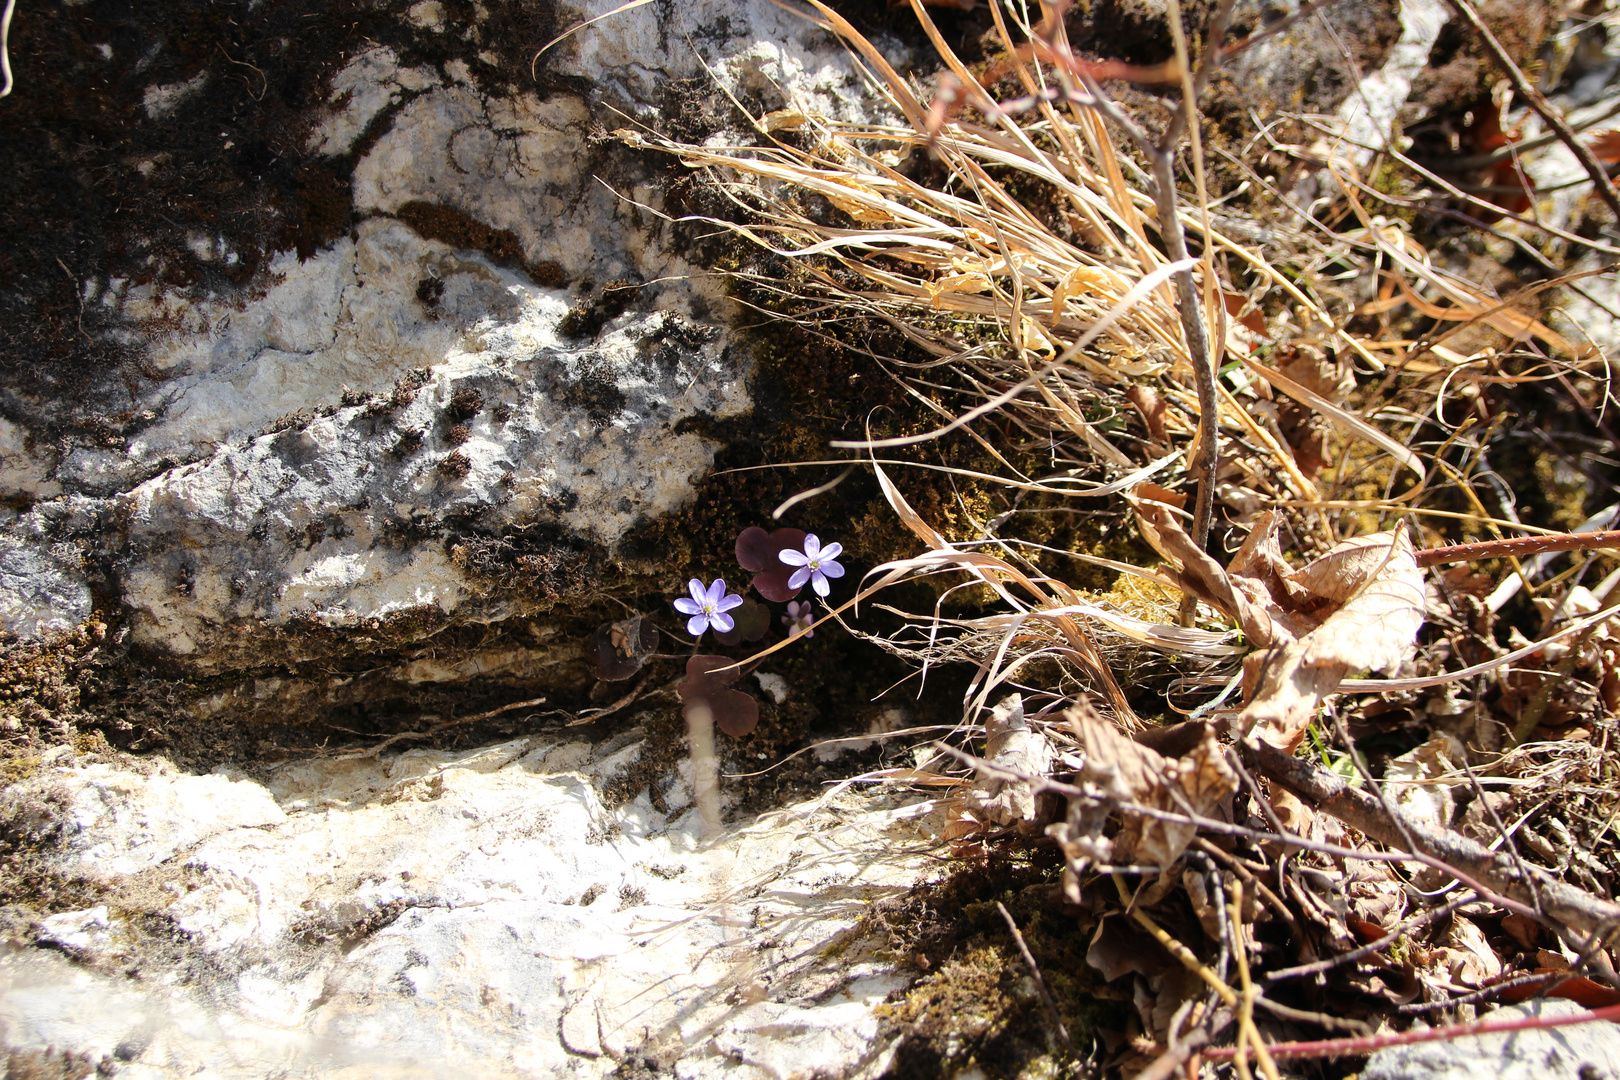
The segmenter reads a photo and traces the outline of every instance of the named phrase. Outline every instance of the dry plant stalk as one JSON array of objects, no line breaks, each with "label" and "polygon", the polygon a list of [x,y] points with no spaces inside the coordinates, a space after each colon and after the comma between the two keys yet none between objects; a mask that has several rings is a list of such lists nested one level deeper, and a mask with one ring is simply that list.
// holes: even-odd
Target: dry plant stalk
[{"label": "dry plant stalk", "polygon": [[[1009,5],[991,5],[1006,57],[1028,94],[1016,108],[992,101],[950,49],[920,3],[912,7],[956,82],[981,110],[982,122],[940,105],[927,109],[876,49],[830,9],[811,0],[826,24],[862,57],[904,124],[847,124],[795,110],[749,118],[767,146],[698,146],[628,129],[618,134],[632,145],[660,149],[705,172],[738,209],[737,221],[703,218],[795,263],[800,281],[754,277],[755,288],[822,303],[827,318],[865,316],[885,321],[934,360],[887,363],[924,385],[935,367],[946,367],[982,402],[921,436],[833,444],[871,452],[963,431],[1009,469],[1006,486],[1030,493],[1105,499],[1181,467],[1195,485],[1193,535],[1208,535],[1221,421],[1248,417],[1220,398],[1201,294],[1214,294],[1211,266],[1187,254],[1186,228],[1199,229],[1207,250],[1221,239],[1201,216],[1183,214],[1173,174],[1174,158],[1221,51],[1211,46],[1194,72],[1177,15],[1178,59],[1163,74],[1182,83],[1182,104],[1156,141],[1116,108],[1063,38],[1061,5],[1048,6],[1040,24],[1020,23]],[[912,526],[932,550],[912,571],[928,573],[965,568],[1013,602],[1016,615],[960,626],[963,649],[982,663],[972,698],[979,707],[1014,668],[1045,654],[1075,664],[1102,690],[1118,720],[1130,726],[1135,719],[1091,637],[1096,632],[1182,655],[1227,658],[1237,651],[1216,633],[1155,623],[1090,603],[1059,582],[1028,576],[1006,560],[959,549],[925,526]],[[1163,437],[1187,444],[1140,466],[1087,417],[1093,403],[1120,394],[1142,377],[1188,376],[1195,393],[1174,395],[1155,415]],[[1026,476],[971,425],[991,415],[1052,448],[1053,472]],[[1152,161],[1156,177],[1151,198],[1131,185],[1109,124],[1122,125]],[[1032,182],[1046,186],[1061,203],[1064,232],[1027,208],[1012,188]],[[1286,450],[1267,440],[1283,471],[1286,496],[1308,500],[1318,495]],[[930,153],[949,175],[946,183],[920,184],[900,167],[914,153]],[[829,224],[804,197],[823,198],[849,220]],[[1217,41],[1229,4],[1222,4],[1212,40]],[[794,141],[768,137],[786,128],[797,133]]]},{"label": "dry plant stalk", "polygon": [[1162,507],[1149,502],[1138,513],[1150,543],[1181,566],[1179,582],[1184,590],[1234,618],[1256,650],[1245,659],[1244,676],[1247,704],[1232,720],[1235,734],[1255,737],[1290,753],[1297,747],[1323,699],[1353,670],[1396,671],[1411,656],[1426,613],[1424,581],[1404,529],[1348,539],[1297,571],[1283,560],[1276,533],[1277,515],[1271,510],[1260,515],[1229,567],[1224,569],[1201,550]]},{"label": "dry plant stalk", "polygon": [[[1495,672],[1593,624],[1594,615],[1524,648],[1438,676],[1371,681],[1345,677],[1369,669],[1398,674],[1429,611],[1424,570],[1454,553],[1416,552],[1406,524],[1342,540],[1326,512],[1341,507],[1405,514],[1456,472],[1411,450],[1376,413],[1351,407],[1342,365],[1258,361],[1223,322],[1211,342],[1207,327],[1225,308],[1209,254],[1228,252],[1372,371],[1407,379],[1485,383],[1483,366],[1432,339],[1402,342],[1357,340],[1258,249],[1231,240],[1232,220],[1181,208],[1173,171],[1178,142],[1196,131],[1195,101],[1219,59],[1228,3],[1220,3],[1196,72],[1172,2],[1177,59],[1158,73],[1182,84],[1181,106],[1156,140],[1114,105],[1097,80],[1132,72],[1076,58],[1063,36],[1060,9],[1032,26],[1013,4],[991,3],[1006,58],[994,70],[1022,84],[1019,102],[997,102],[945,43],[919,0],[911,3],[953,78],[925,105],[871,44],[825,5],[808,0],[860,58],[903,122],[847,124],[794,109],[750,118],[764,145],[696,146],[641,132],[620,132],[625,141],[677,155],[735,204],[737,220],[704,218],[791,262],[793,277],[754,276],[754,288],[812,306],[816,319],[881,319],[930,359],[882,361],[941,415],[937,429],[920,435],[837,444],[867,453],[887,502],[926,551],[879,566],[849,607],[904,578],[958,574],[1000,603],[994,614],[950,619],[941,606],[915,626],[924,660],[966,660],[978,666],[967,695],[969,720],[988,713],[984,759],[943,748],[978,775],[920,777],[958,792],[957,838],[1004,828],[1028,833],[1045,825],[1067,854],[1065,884],[1075,899],[1084,873],[1111,874],[1133,919],[1221,1000],[1190,1033],[1171,1028],[1168,1061],[1180,1062],[1234,1021],[1264,1070],[1271,1070],[1254,1008],[1331,1027],[1335,1018],[1292,1010],[1262,993],[1276,972],[1252,972],[1240,951],[1233,979],[1226,962],[1261,908],[1298,931],[1312,912],[1329,922],[1289,871],[1306,857],[1382,866],[1416,862],[1462,879],[1478,898],[1603,940],[1620,922],[1620,906],[1398,809],[1366,774],[1367,791],[1292,757],[1326,697],[1341,689],[1409,689]],[[1220,628],[1146,617],[1085,595],[1012,556],[948,540],[908,504],[875,452],[920,442],[961,431],[1003,464],[1007,489],[1075,500],[1132,496],[1142,536],[1166,561],[1158,570],[1087,558],[1203,605]],[[1355,244],[1381,261],[1382,291],[1361,315],[1409,309],[1454,329],[1481,324],[1517,341],[1540,341],[1567,369],[1590,353],[1531,315],[1438,267],[1404,229],[1366,213],[1349,166],[1327,162],[1346,190],[1346,247],[1323,250],[1328,262]],[[1182,725],[1178,749],[1154,749],[1126,733],[1141,727],[1108,662],[1106,647],[1119,641],[1194,662],[1244,693],[1223,715],[1247,756],[1220,742],[1216,720]],[[1403,494],[1356,502],[1331,497],[1344,478],[1303,462],[1275,425],[1214,378],[1223,356],[1239,360],[1258,401],[1291,401],[1369,445],[1415,481]],[[1282,557],[1280,512],[1244,510],[1249,536],[1226,567],[1205,551],[1224,421],[1231,450],[1274,506],[1302,509],[1287,522],[1323,553],[1297,569]],[[1004,689],[1042,658],[1087,674],[1103,709],[1080,696],[1060,723]],[[1207,934],[1222,941],[1218,974],[1146,912],[1173,888],[1184,888]],[[974,423],[987,416],[1053,451],[1051,472],[1026,476]],[[1100,399],[1143,416],[1150,458],[1111,439],[1088,408]],[[1285,972],[1321,974],[1367,956],[1340,923],[1343,942]],[[1111,132],[1124,130],[1148,163],[1152,195],[1136,190]],[[1207,839],[1239,838],[1260,852],[1286,853],[1265,874]],[[978,400],[956,414],[933,401],[945,369]],[[1054,194],[1064,229],[1018,197],[1030,182]],[[915,153],[932,153],[948,181],[922,184],[903,165]],[[1428,925],[1398,912],[1362,942]],[[1321,839],[1326,815],[1377,841]],[[1125,897],[1121,863],[1162,875]],[[1232,816],[1237,796],[1270,817],[1267,830]],[[1047,825],[1042,794],[1067,799],[1066,820]],[[1538,542],[1537,552],[1594,546],[1590,537]],[[1399,894],[1393,871],[1362,879]],[[1204,261],[1188,253],[1187,232],[1201,239]],[[1209,872],[1163,873],[1205,859]],[[1191,500],[1190,529],[1171,510]],[[1467,557],[1514,553],[1515,541]],[[1074,782],[1048,776],[1064,759]]]}]

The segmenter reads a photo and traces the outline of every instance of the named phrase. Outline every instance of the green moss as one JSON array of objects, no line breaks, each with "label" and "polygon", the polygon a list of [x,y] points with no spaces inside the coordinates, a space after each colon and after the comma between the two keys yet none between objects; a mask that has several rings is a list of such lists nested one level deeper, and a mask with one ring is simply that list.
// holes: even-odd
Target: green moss
[{"label": "green moss", "polygon": [[896,1080],[950,1076],[972,1067],[997,1080],[1084,1076],[1089,1065],[1068,1055],[1058,1039],[1042,999],[996,905],[1002,903],[1017,924],[1050,991],[1074,1045],[1084,1053],[1098,1027],[1122,1028],[1125,1003],[1116,1001],[1085,961],[1094,916],[1063,904],[1056,887],[1060,868],[1051,849],[1014,850],[993,850],[986,859],[960,863],[940,882],[917,889],[902,901],[876,909],[870,922],[887,932],[895,954],[927,972],[907,993],[879,1009],[904,1034],[888,1075]]}]

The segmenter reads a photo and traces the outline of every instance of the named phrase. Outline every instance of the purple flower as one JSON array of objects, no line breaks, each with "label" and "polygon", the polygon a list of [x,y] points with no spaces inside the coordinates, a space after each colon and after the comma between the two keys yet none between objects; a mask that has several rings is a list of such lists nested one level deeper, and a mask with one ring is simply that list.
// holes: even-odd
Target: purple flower
[{"label": "purple flower", "polygon": [[733,594],[727,594],[724,579],[717,579],[705,590],[700,579],[690,579],[689,584],[690,599],[683,597],[674,601],[673,605],[678,612],[691,616],[687,623],[688,633],[697,638],[711,626],[719,632],[730,632],[734,626],[734,619],[725,612],[742,605],[743,597]]},{"label": "purple flower", "polygon": [[816,534],[808,534],[805,539],[803,552],[788,550],[780,552],[778,557],[781,562],[798,567],[789,579],[789,588],[800,589],[808,580],[818,596],[826,597],[831,589],[826,579],[844,576],[844,568],[834,560],[843,551],[841,543],[832,543],[823,549]]},{"label": "purple flower", "polygon": [[789,637],[793,638],[798,636],[813,637],[814,633],[811,627],[814,617],[810,602],[790,601],[787,606],[787,614],[782,617],[782,622],[788,626]]}]

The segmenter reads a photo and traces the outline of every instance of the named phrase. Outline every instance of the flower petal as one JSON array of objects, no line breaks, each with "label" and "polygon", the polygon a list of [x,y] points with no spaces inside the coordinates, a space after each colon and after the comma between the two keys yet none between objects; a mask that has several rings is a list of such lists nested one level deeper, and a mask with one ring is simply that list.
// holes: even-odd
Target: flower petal
[{"label": "flower petal", "polygon": [[740,606],[745,602],[742,596],[734,594],[728,594],[719,601],[716,606],[717,612],[725,612]]},{"label": "flower petal", "polygon": [[841,543],[835,542],[825,547],[820,550],[819,557],[824,561],[835,559],[844,551]]},{"label": "flower petal", "polygon": [[725,583],[723,578],[714,581],[710,586],[704,596],[705,605],[711,607],[718,606],[725,593]]},{"label": "flower petal", "polygon": [[811,575],[811,571],[806,566],[801,566],[788,578],[788,587],[792,589],[797,589],[802,587]]},{"label": "flower petal", "polygon": [[807,534],[805,540],[803,549],[808,560],[812,561],[816,559],[820,553],[820,543],[816,534]]},{"label": "flower petal", "polygon": [[722,633],[728,633],[733,630],[735,623],[733,617],[722,612],[717,612],[708,616],[708,620],[715,629]]},{"label": "flower petal", "polygon": [[826,578],[822,572],[817,572],[812,575],[812,586],[815,592],[818,596],[825,597],[829,594],[830,587]]},{"label": "flower petal", "polygon": [[828,577],[837,578],[844,576],[845,570],[840,564],[834,561],[823,560],[820,567],[821,572]]},{"label": "flower petal", "polygon": [[804,566],[810,561],[808,557],[801,552],[791,549],[787,549],[778,553],[778,559],[783,563],[787,565],[800,566]]},{"label": "flower petal", "polygon": [[693,578],[689,580],[688,588],[689,594],[696,603],[701,607],[705,601],[705,590],[703,584],[700,579]]},{"label": "flower petal", "polygon": [[683,597],[673,601],[673,606],[678,612],[688,615],[694,615],[699,614],[702,610],[702,605],[694,600]]},{"label": "flower petal", "polygon": [[687,630],[690,635],[695,638],[701,636],[707,628],[710,621],[710,617],[706,615],[700,614],[691,618],[687,624]]}]

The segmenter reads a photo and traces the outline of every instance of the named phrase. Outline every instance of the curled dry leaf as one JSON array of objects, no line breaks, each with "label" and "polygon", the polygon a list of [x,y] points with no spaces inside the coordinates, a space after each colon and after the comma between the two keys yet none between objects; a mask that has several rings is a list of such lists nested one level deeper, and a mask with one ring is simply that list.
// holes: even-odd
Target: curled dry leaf
[{"label": "curled dry leaf", "polygon": [[[1087,753],[1081,779],[1114,801],[1140,804],[1167,812],[1208,816],[1237,788],[1237,781],[1211,728],[1205,726],[1202,738],[1181,758],[1169,758],[1127,737],[1083,702],[1065,715]],[[1197,835],[1195,824],[1160,820],[1125,811],[1122,830],[1113,839],[1113,858],[1119,862],[1150,862],[1167,871]]]},{"label": "curled dry leaf", "polygon": [[976,820],[1001,825],[1015,825],[1037,822],[1039,805],[1034,783],[1048,774],[1054,755],[1052,747],[1044,734],[1029,727],[1025,718],[1021,694],[1011,694],[995,707],[986,721],[986,761],[1001,769],[1031,780],[1007,780],[982,772],[965,799]]},{"label": "curled dry leaf", "polygon": [[1163,972],[1175,962],[1156,941],[1126,916],[1116,913],[1109,913],[1099,920],[1089,945],[1086,958],[1087,964],[1102,974],[1104,981],[1110,982],[1128,974],[1138,974],[1150,977]]},{"label": "curled dry leaf", "polygon": [[1168,510],[1144,503],[1137,510],[1151,545],[1181,565],[1177,577],[1181,587],[1235,619],[1251,643],[1267,651],[1251,653],[1243,668],[1247,704],[1236,719],[1240,732],[1257,736],[1291,753],[1323,700],[1351,670],[1394,671],[1411,655],[1426,612],[1425,583],[1409,537],[1403,529],[1349,539],[1297,571],[1289,571],[1275,542],[1275,515],[1263,513],[1228,571],[1196,546]]},{"label": "curled dry leaf", "polygon": [[1337,607],[1315,628],[1264,668],[1255,694],[1243,715],[1245,731],[1254,731],[1278,747],[1293,750],[1322,699],[1352,669],[1395,673],[1412,654],[1426,613],[1424,581],[1409,537],[1403,529],[1345,541],[1292,576],[1292,581]]}]

